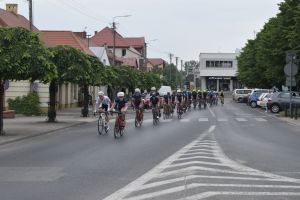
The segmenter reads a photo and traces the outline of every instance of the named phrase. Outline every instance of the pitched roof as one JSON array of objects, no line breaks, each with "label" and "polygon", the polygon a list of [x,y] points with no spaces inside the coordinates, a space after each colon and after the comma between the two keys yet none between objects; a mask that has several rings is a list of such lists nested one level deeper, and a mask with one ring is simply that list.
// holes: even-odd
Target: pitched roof
[{"label": "pitched roof", "polygon": [[[116,33],[115,42],[115,46],[118,47],[127,47],[142,48],[144,47],[145,39],[144,37],[127,37],[129,38],[124,37],[117,32]],[[105,27],[105,28],[95,34],[91,39],[91,41],[95,44],[99,46],[107,45],[108,47],[112,47],[113,45],[113,32],[111,28],[107,27]]]},{"label": "pitched roof", "polygon": [[[98,46],[101,46],[106,45],[110,47],[112,47],[114,42],[113,41],[113,32],[110,27],[105,27],[105,28],[98,32],[91,38],[91,41]],[[116,32],[115,42],[115,46],[118,47],[128,47],[129,45],[120,34]]]},{"label": "pitched roof", "polygon": [[147,59],[150,64],[154,66],[161,65],[166,63],[167,62],[160,58],[149,58]]},{"label": "pitched roof", "polygon": [[87,42],[75,34],[71,31],[42,31],[41,35],[44,42],[47,47],[53,47],[61,45],[67,45],[76,48],[89,55],[94,56],[95,56],[93,52],[88,48]]},{"label": "pitched roof", "polygon": [[[28,29],[29,29],[30,25],[29,19],[28,21],[24,16],[17,14],[11,13],[13,12],[7,11],[5,10],[0,8],[0,26],[18,27],[22,27]],[[33,30],[34,32],[38,32],[39,30],[34,26],[33,25]]]},{"label": "pitched roof", "polygon": [[138,68],[138,66],[137,59],[135,58],[120,58],[122,61],[122,65],[128,66],[136,68]]}]

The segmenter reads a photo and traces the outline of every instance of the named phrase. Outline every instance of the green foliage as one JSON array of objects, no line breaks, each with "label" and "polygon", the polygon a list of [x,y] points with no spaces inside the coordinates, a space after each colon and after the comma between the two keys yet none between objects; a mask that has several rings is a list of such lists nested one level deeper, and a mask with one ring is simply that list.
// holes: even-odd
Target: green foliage
[{"label": "green foliage", "polygon": [[40,105],[39,98],[38,94],[36,92],[32,92],[25,96],[25,95],[21,97],[17,97],[14,99],[8,99],[9,109],[15,110],[17,114],[23,114],[28,116],[35,115],[39,115],[42,113]]},{"label": "green foliage", "polygon": [[[281,87],[281,85],[285,85],[285,75],[283,70],[285,65],[285,55],[287,50],[296,50],[298,59],[300,55],[300,1],[296,0],[287,0],[279,4],[280,13],[278,13],[276,17],[272,18],[267,22],[254,40],[249,40],[246,45],[242,50],[242,52],[238,58],[238,78],[245,86],[252,87],[269,88],[273,86]],[[295,78],[300,85],[300,77],[299,75]]]},{"label": "green foliage", "polygon": [[39,80],[47,82],[54,76],[56,76],[56,72],[53,64],[49,60],[52,55],[48,50],[44,48],[41,42],[40,42],[37,34],[29,31],[27,29],[21,28],[1,27],[0,30],[0,79],[5,80]]}]

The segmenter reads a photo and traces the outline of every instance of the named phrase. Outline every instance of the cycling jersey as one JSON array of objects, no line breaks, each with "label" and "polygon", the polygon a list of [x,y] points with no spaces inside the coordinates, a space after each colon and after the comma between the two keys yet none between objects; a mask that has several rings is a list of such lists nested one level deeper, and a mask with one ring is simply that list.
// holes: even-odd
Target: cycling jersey
[{"label": "cycling jersey", "polygon": [[115,109],[119,111],[121,111],[123,107],[125,107],[128,102],[124,97],[121,101],[121,99],[117,97],[114,102],[115,102]]},{"label": "cycling jersey", "polygon": [[182,94],[177,94],[176,96],[177,98],[177,100],[180,104],[182,102],[184,95]]},{"label": "cycling jersey", "polygon": [[192,94],[193,99],[196,99],[197,97],[197,92],[193,91]]},{"label": "cycling jersey", "polygon": [[154,107],[155,106],[159,103],[159,97],[155,94],[153,93],[150,98],[150,101]]},{"label": "cycling jersey", "polygon": [[142,98],[142,94],[139,92],[135,92],[137,93],[134,93],[133,97],[133,101],[134,105],[136,108],[139,107],[140,103],[141,105]]},{"label": "cycling jersey", "polygon": [[100,109],[99,108],[106,110],[104,111],[107,111],[110,103],[110,101],[109,97],[105,96],[104,96],[102,100],[100,97],[97,98],[96,103],[96,109]]},{"label": "cycling jersey", "polygon": [[168,95],[164,95],[163,99],[164,97],[164,101],[167,105],[169,101],[169,99],[170,97]]}]

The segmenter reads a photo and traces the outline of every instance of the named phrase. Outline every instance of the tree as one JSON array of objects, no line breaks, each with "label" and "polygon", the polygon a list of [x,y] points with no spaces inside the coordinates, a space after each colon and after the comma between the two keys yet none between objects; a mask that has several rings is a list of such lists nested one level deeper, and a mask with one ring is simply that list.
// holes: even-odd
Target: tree
[{"label": "tree", "polygon": [[21,80],[29,80],[31,81],[38,80],[46,82],[57,75],[56,70],[54,66],[49,60],[52,55],[48,50],[44,48],[42,44],[39,40],[38,35],[23,28],[6,28],[0,28],[0,134],[3,134],[3,115],[4,89],[3,84],[4,80],[12,80],[16,81]]},{"label": "tree", "polygon": [[[300,48],[300,15],[299,17],[300,9],[300,2],[297,0],[287,0],[279,4],[279,8],[280,12],[277,16],[272,18],[267,22],[254,40],[249,40],[238,58],[238,79],[245,85],[252,87],[271,88],[269,87],[275,86],[280,87],[285,84],[285,76],[283,71],[285,63],[285,52],[288,50],[295,50],[299,58]],[[298,74],[296,81],[300,84],[300,75]]]},{"label": "tree", "polygon": [[48,116],[49,122],[55,121],[56,115],[55,105],[56,93],[56,89],[59,85],[67,82],[71,83],[75,83],[83,86],[84,100],[84,107],[82,111],[83,116],[86,117],[88,113],[88,85],[93,84],[97,84],[101,81],[97,77],[98,73],[102,70],[97,70],[97,68],[103,66],[93,58],[90,57],[79,50],[69,46],[58,46],[51,49],[53,56],[52,61],[57,68],[58,74],[57,78],[52,79],[50,83],[49,91],[50,95],[50,108],[48,112]]}]

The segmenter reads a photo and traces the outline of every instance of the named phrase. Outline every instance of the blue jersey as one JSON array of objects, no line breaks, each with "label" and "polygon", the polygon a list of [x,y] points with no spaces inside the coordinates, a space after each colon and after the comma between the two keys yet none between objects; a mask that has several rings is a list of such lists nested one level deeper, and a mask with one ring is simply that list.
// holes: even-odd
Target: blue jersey
[{"label": "blue jersey", "polygon": [[119,111],[121,111],[122,108],[125,107],[125,106],[128,102],[124,97],[123,100],[122,100],[118,98],[115,99],[115,105],[116,103],[115,108],[116,109]]}]

